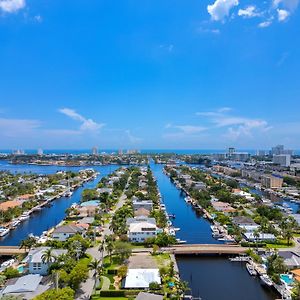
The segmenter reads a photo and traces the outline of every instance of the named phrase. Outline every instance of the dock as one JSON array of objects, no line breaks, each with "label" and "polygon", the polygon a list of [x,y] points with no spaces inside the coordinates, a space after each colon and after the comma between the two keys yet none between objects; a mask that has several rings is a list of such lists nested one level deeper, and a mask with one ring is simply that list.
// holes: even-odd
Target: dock
[{"label": "dock", "polygon": [[0,246],[0,256],[4,255],[5,256],[9,256],[23,254],[25,254],[30,251],[27,248],[26,250],[22,248],[21,250],[18,246]]}]

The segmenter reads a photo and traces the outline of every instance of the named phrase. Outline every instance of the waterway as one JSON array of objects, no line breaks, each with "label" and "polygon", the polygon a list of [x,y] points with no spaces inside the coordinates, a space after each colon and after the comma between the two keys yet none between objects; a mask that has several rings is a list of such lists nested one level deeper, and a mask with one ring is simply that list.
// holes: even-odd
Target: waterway
[{"label": "waterway", "polygon": [[[185,257],[177,257],[181,278],[188,282],[194,297],[201,297],[202,300],[239,300],[241,299],[272,300],[276,298],[269,289],[264,289],[259,283],[258,279],[252,278],[248,274],[245,267],[239,263],[232,263],[227,258],[219,257],[200,257],[187,256]],[[219,243],[211,236],[210,223],[188,204],[184,200],[185,195],[178,190],[176,188],[162,171],[163,165],[150,164],[157,181],[162,197],[169,213],[175,214],[174,226],[181,229],[177,233],[177,237],[190,243]],[[61,198],[54,201],[52,207],[46,208],[39,212],[26,221],[0,241],[0,245],[18,245],[22,239],[26,238],[29,233],[39,235],[44,231],[58,224],[65,216],[65,211],[72,203],[80,201],[81,192],[85,188],[91,188],[95,186],[102,177],[108,175],[120,166],[114,165],[112,166],[98,166],[93,168],[101,174],[94,180],[85,184],[85,186],[76,190],[70,198]],[[49,174],[61,170],[72,170],[76,171],[85,167],[67,167],[47,166],[25,165],[11,165],[4,161],[0,161],[0,170],[8,170],[12,172],[22,172],[44,174]]]},{"label": "waterway", "polygon": [[[70,207],[72,203],[76,203],[80,202],[82,190],[86,188],[94,188],[102,177],[106,176],[115,170],[120,166],[114,165],[110,166],[99,166],[92,168],[100,173],[95,180],[87,182],[81,187],[75,190],[71,197],[62,197],[53,201],[51,207],[45,207],[40,211],[34,212],[28,220],[22,222],[16,229],[12,230],[4,237],[0,239],[0,246],[4,246],[8,245],[11,246],[19,245],[22,240],[26,238],[28,234],[39,235],[61,222],[64,218],[66,209]],[[85,167],[65,167],[47,166],[25,165],[11,165],[4,161],[0,161],[0,170],[8,170],[12,172],[30,173],[47,174],[54,173],[60,170],[68,170],[77,171]]]},{"label": "waterway", "polygon": [[[227,257],[217,256],[177,256],[177,261],[180,273],[181,279],[188,282],[193,297],[205,300],[249,300],[272,300],[276,299],[276,294],[268,288],[261,286],[259,279],[250,276],[245,267],[244,263],[240,263],[230,262]],[[180,228],[176,235],[180,239],[192,244],[206,243],[209,244],[219,242],[211,236],[210,223],[194,210],[191,205],[184,201],[184,195],[175,186],[166,175],[162,172],[163,166],[151,164],[151,167],[157,180],[158,186],[162,195],[163,202],[166,206],[168,212],[177,215],[173,222],[174,226]]]}]

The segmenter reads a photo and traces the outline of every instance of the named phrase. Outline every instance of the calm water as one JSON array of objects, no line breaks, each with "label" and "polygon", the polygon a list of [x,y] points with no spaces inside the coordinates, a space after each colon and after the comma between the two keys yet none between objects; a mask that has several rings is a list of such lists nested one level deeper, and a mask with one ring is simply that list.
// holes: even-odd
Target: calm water
[{"label": "calm water", "polygon": [[[177,258],[181,279],[187,281],[194,297],[201,297],[202,300],[262,300],[272,300],[276,299],[276,295],[270,290],[261,286],[258,278],[254,278],[249,275],[244,264],[230,262],[228,258],[215,256],[182,256]],[[191,206],[184,201],[184,195],[172,184],[167,176],[162,173],[163,166],[159,165],[150,165],[157,179],[159,188],[166,206],[169,213],[173,213],[177,216],[173,223],[177,227],[182,229],[177,233],[177,237],[190,243],[219,243],[211,235],[210,224],[207,220],[202,218]]]},{"label": "calm water", "polygon": [[[12,246],[17,245],[31,233],[35,235],[41,235],[43,231],[47,230],[56,225],[65,217],[65,211],[74,202],[78,203],[80,201],[82,190],[86,188],[94,188],[98,182],[102,177],[107,175],[119,167],[115,165],[113,166],[96,166],[94,169],[101,173],[95,180],[88,182],[82,187],[78,188],[70,198],[63,197],[53,201],[51,207],[45,207],[40,211],[34,213],[31,218],[21,223],[15,230],[11,230],[8,235],[0,239],[0,245],[3,246],[7,245]],[[2,160],[0,164],[0,169],[10,170],[12,172],[29,172],[41,174],[48,174],[56,172],[58,170],[69,170],[71,169],[75,171],[83,168],[74,167],[70,168],[47,166],[21,165],[20,166],[4,164]]]},{"label": "calm water", "polygon": [[166,206],[167,210],[169,214],[175,214],[176,218],[172,221],[175,227],[181,228],[176,235],[179,239],[187,241],[187,243],[194,244],[205,243],[203,244],[221,243],[214,239],[211,234],[210,223],[205,219],[189,204],[184,201],[185,195],[179,191],[166,175],[162,173],[163,166],[159,165],[151,164],[151,167],[157,180],[158,185],[162,196],[163,201]]},{"label": "calm water", "polygon": [[243,263],[231,262],[228,259],[220,257],[186,257],[182,256],[177,258],[177,261],[180,272],[181,279],[185,281],[189,282],[190,291],[194,297],[201,297],[201,300],[272,300],[276,299],[276,295],[270,288],[266,288],[261,285],[257,277],[251,277],[248,273]]},{"label": "calm water", "polygon": [[[201,300],[245,300],[249,299],[264,300],[272,300],[276,298],[269,290],[262,287],[257,279],[250,277],[247,272],[245,267],[237,263],[232,263],[227,259],[220,257],[177,257],[181,278],[188,282],[194,296],[203,298]],[[158,185],[169,213],[173,213],[177,216],[173,223],[175,227],[182,228],[177,234],[177,237],[190,243],[215,243],[219,242],[212,238],[209,222],[201,217],[189,204],[185,203],[183,194],[172,184],[167,176],[162,173],[163,166],[151,164],[151,167],[158,181]],[[81,192],[85,188],[92,188],[97,184],[101,177],[106,176],[120,166],[102,166],[93,168],[101,173],[96,180],[88,183],[83,187],[76,190],[71,198],[62,198],[54,201],[53,206],[49,208],[45,208],[40,212],[35,213],[35,216],[24,222],[16,229],[10,233],[0,241],[0,245],[18,245],[22,239],[26,238],[29,233],[39,235],[44,231],[58,224],[65,216],[65,211],[72,203],[80,201]],[[53,173],[59,170],[72,170],[76,171],[84,168],[76,167],[38,166],[32,165],[10,165],[3,161],[0,161],[0,169],[15,172],[29,172],[41,174],[46,174]]]}]

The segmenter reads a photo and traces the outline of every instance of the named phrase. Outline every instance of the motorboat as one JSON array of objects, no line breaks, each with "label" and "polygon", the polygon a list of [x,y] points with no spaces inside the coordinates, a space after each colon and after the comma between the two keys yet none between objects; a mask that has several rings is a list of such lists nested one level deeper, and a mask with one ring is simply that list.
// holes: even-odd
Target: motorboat
[{"label": "motorboat", "polygon": [[17,220],[13,220],[10,225],[11,230],[12,229],[14,229],[20,224],[20,220],[16,219]]},{"label": "motorboat", "polygon": [[24,221],[29,219],[30,217],[30,213],[28,212],[24,212],[19,218],[20,221]]},{"label": "motorboat", "polygon": [[247,262],[246,266],[248,273],[252,276],[256,276],[257,274],[257,273],[255,269],[252,264],[248,263]]},{"label": "motorboat", "polygon": [[272,286],[273,284],[273,283],[269,276],[267,275],[261,275],[260,278],[261,282],[266,285],[268,286]]},{"label": "motorboat", "polygon": [[8,234],[10,230],[9,228],[4,227],[0,227],[0,237],[2,237]]}]

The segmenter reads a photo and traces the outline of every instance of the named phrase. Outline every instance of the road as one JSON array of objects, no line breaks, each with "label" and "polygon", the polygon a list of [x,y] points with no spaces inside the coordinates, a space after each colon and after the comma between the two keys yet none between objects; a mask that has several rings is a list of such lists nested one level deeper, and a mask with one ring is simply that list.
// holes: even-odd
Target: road
[{"label": "road", "polygon": [[[96,282],[96,278],[94,275],[94,271],[90,271],[89,273],[89,277],[86,281],[81,284],[79,291],[77,291],[75,298],[77,300],[89,300],[93,292]],[[94,247],[87,249],[86,253],[92,256],[93,259],[101,260],[102,258],[102,254],[99,250],[98,251],[99,247],[98,245],[94,246]],[[125,194],[125,190],[124,190],[115,207],[110,213],[111,216],[113,216],[116,210],[120,208],[125,204],[127,197]],[[101,242],[105,237],[106,236],[112,234],[112,232],[109,228],[110,226],[110,222],[103,226],[103,233]],[[131,179],[130,175],[129,177],[126,186],[127,187]],[[107,254],[104,250],[103,255],[103,257],[107,255]]]}]

